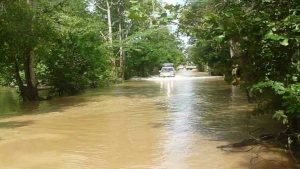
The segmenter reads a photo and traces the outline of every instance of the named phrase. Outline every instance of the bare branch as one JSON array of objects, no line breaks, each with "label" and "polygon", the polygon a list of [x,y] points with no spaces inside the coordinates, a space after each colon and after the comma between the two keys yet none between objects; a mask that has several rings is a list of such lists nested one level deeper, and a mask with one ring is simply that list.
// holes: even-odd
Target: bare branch
[{"label": "bare branch", "polygon": [[114,3],[111,1],[111,5],[115,5],[119,4],[121,0],[118,0],[118,1]]},{"label": "bare branch", "polygon": [[106,11],[108,10],[104,8],[99,5],[96,5],[96,7],[104,11]]},{"label": "bare branch", "polygon": [[102,37],[105,41],[108,41],[107,36],[104,35],[102,31],[100,31],[100,33]]}]

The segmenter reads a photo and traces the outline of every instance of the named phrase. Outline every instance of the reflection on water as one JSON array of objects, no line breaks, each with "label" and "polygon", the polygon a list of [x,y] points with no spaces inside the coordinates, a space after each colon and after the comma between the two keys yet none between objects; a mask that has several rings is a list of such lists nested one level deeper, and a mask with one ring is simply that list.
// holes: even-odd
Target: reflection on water
[{"label": "reflection on water", "polygon": [[20,104],[17,100],[18,96],[16,92],[13,90],[6,88],[0,88],[0,114],[5,114],[15,112],[18,110],[19,110]]},{"label": "reflection on water", "polygon": [[[35,113],[30,115],[7,118],[0,120],[0,167],[18,169],[24,168],[37,169],[56,169],[61,168],[66,169],[87,168],[96,169],[100,168],[115,169],[123,168],[128,169],[181,169],[216,168],[229,169],[254,167],[249,163],[254,152],[226,153],[215,147],[246,138],[248,132],[257,128],[264,127],[260,132],[274,132],[278,124],[274,122],[268,117],[260,118],[249,116],[253,106],[248,104],[244,94],[239,88],[233,87],[224,83],[222,77],[210,77],[188,72],[184,72],[173,78],[152,78],[129,81],[120,85],[99,89],[88,90],[83,95],[60,98],[30,105],[23,105],[17,101],[15,92],[7,89],[0,89],[0,105],[6,105],[0,111],[7,113],[17,112],[22,113]],[[261,155],[268,159],[280,161],[288,168],[289,160],[286,155],[276,149],[264,148]],[[283,168],[271,162],[259,164],[260,168]]]},{"label": "reflection on water", "polygon": [[170,81],[160,81],[160,90],[162,91],[166,91],[167,95],[167,97],[170,97],[173,89],[174,83],[174,81],[172,80],[168,80]]}]

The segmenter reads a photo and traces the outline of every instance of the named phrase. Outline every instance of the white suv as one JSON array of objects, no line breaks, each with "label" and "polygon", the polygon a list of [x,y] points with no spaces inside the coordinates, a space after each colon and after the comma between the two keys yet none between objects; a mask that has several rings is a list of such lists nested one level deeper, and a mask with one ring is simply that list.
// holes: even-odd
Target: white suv
[{"label": "white suv", "polygon": [[160,75],[158,76],[163,77],[175,77],[175,71],[174,67],[162,67],[160,71]]}]

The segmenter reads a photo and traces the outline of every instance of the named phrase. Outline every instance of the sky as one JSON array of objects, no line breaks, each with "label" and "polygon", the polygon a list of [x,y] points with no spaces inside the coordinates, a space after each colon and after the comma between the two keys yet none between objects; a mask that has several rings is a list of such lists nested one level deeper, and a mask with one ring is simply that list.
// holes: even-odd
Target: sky
[{"label": "sky", "polygon": [[[185,1],[186,0],[161,0],[161,1],[169,4],[173,4],[175,5],[177,4],[184,5]],[[184,48],[186,48],[190,45],[188,45],[189,37],[181,35],[179,38],[182,40],[184,44]],[[176,30],[178,26],[173,24],[171,24],[170,27],[171,31],[175,31]],[[178,22],[177,20],[174,22]]]},{"label": "sky", "polygon": [[184,4],[184,1],[186,0],[161,0],[163,1],[170,4],[178,4],[176,3],[180,4]]}]

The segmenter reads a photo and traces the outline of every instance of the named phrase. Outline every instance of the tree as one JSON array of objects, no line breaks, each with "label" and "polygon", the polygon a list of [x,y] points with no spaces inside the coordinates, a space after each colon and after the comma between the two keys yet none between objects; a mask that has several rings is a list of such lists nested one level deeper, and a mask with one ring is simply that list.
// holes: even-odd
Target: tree
[{"label": "tree", "polygon": [[[34,48],[36,47],[39,35],[38,32],[41,27],[38,26],[37,23],[39,19],[35,11],[32,7],[34,3],[30,0],[26,1],[4,1],[3,5],[5,9],[1,14],[4,21],[2,32],[7,35],[1,38],[2,45],[2,49],[6,55],[4,57],[5,63],[9,65],[8,67],[4,67],[4,69],[10,69],[11,72],[14,72],[15,79],[22,97],[25,101],[29,100],[30,101],[38,100],[38,94],[36,81],[34,69]],[[21,68],[24,70],[24,78],[23,80],[20,74]]]},{"label": "tree", "polygon": [[184,57],[182,51],[179,47],[180,43],[175,36],[171,34],[167,28],[161,28],[157,29],[152,29],[132,36],[127,40],[126,45],[126,50],[128,54],[126,65],[126,70],[125,74],[127,78],[134,76],[143,76],[143,77],[155,74],[157,74],[160,68],[163,63],[174,63],[176,66],[183,62]]},{"label": "tree", "polygon": [[159,1],[153,0],[144,0],[140,2],[134,1],[112,0],[114,1],[94,1],[95,6],[97,7],[96,10],[101,18],[107,21],[108,28],[107,35],[102,37],[107,38],[110,47],[112,58],[114,58],[115,66],[115,72],[122,81],[125,77],[126,67],[125,55],[126,58],[130,57],[125,48],[124,44],[130,36],[134,36],[149,29],[156,29],[166,25],[171,22],[174,18],[173,14],[176,8],[170,5],[163,7]]},{"label": "tree", "polygon": [[[181,19],[181,30],[191,36],[195,43],[195,51],[192,56],[196,61],[201,60],[200,65],[204,62],[214,69],[222,70],[226,74],[230,76],[230,72],[232,65],[239,64],[241,68],[243,84],[247,90],[248,96],[251,90],[257,101],[260,108],[261,112],[277,112],[273,115],[279,119],[288,124],[289,129],[299,131],[300,104],[298,96],[300,68],[299,41],[299,14],[300,2],[296,0],[256,0],[252,1],[242,0],[237,1],[233,0],[228,1],[216,0],[208,1],[200,0],[191,1],[184,9]],[[293,140],[297,142],[294,136]]]},{"label": "tree", "polygon": [[[143,75],[149,74],[160,67],[159,63],[168,60],[178,62],[182,57],[177,40],[164,26],[172,20],[170,6],[164,7],[156,0],[144,2],[116,0],[94,1],[70,0],[64,1],[28,0],[2,0],[0,7],[0,48],[1,54],[0,73],[0,84],[8,86],[18,86],[20,94],[23,100],[34,101],[39,99],[38,88],[50,88],[49,95],[65,95],[74,94],[88,87],[95,87],[101,85],[106,85],[114,81],[118,78],[124,79],[136,75],[130,71],[141,67]],[[144,52],[133,52],[139,50],[144,47],[147,51],[156,50],[154,54],[149,55]],[[149,56],[149,61],[156,62],[146,65],[139,60]],[[158,33],[161,39],[148,37],[150,33]],[[174,56],[170,56],[166,51],[172,48]],[[167,45],[162,45],[159,40],[163,40]],[[134,62],[142,64],[131,66]],[[133,39],[141,38],[138,42]],[[125,63],[125,55],[128,60]]]},{"label": "tree", "polygon": [[102,40],[99,35],[104,26],[103,22],[96,20],[96,16],[89,13],[86,9],[86,4],[79,0],[69,0],[68,2],[28,1],[3,1],[5,10],[1,11],[1,17],[3,22],[1,22],[1,38],[0,49],[2,53],[1,72],[1,82],[5,85],[17,85],[22,98],[27,101],[38,100],[38,85],[43,86],[51,86],[54,93],[64,93],[73,94],[89,85],[105,84],[109,80],[110,68],[106,66],[108,52],[104,49]]}]

